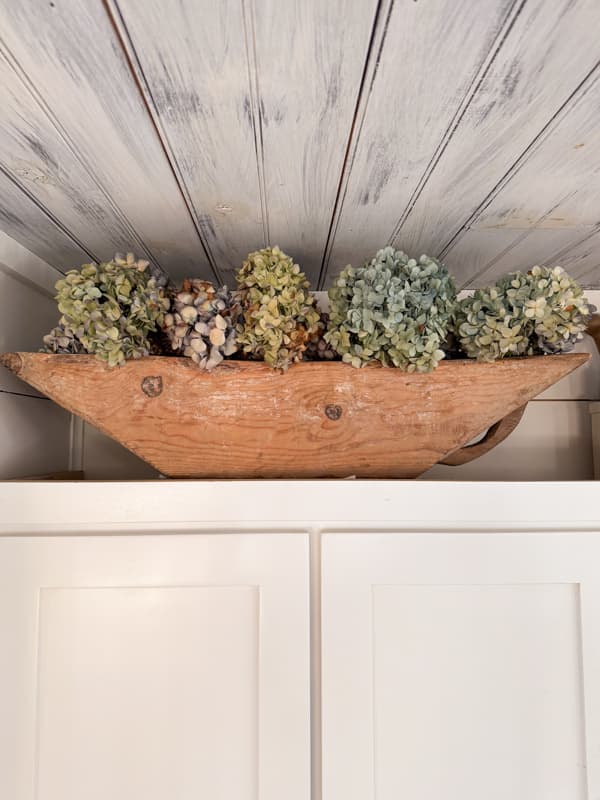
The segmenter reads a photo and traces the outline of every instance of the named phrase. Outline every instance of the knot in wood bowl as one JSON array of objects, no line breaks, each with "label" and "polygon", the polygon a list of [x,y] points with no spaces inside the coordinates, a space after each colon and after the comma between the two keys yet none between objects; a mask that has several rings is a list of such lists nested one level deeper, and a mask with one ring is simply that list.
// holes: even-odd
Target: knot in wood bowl
[{"label": "knot in wood bowl", "polygon": [[342,415],[342,408],[338,405],[331,404],[326,406],[325,410],[325,414],[330,420],[335,421],[339,420]]},{"label": "knot in wood bowl", "polygon": [[143,378],[141,385],[142,390],[147,396],[152,398],[160,395],[163,390],[163,381],[161,376],[147,376]]}]

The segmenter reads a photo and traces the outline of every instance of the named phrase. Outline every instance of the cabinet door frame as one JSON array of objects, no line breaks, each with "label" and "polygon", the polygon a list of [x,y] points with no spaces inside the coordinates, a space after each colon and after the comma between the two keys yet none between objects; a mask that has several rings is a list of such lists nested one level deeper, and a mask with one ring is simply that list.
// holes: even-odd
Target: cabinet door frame
[{"label": "cabinet door frame", "polygon": [[396,531],[355,533],[349,532],[324,533],[322,548],[322,692],[323,800],[375,800],[373,645],[373,589],[377,586],[435,586],[568,583],[578,585],[583,696],[584,739],[588,797],[600,797],[600,532],[488,532],[482,530],[477,533],[415,533]]},{"label": "cabinet door frame", "polygon": [[41,591],[54,588],[124,588],[250,586],[258,588],[258,664],[256,753],[257,763],[257,799],[276,800],[284,796],[300,800],[310,799],[310,666],[309,537],[307,533],[202,532],[182,535],[169,532],[147,535],[87,535],[82,525],[80,535],[0,536],[0,706],[3,710],[0,722],[0,796],[18,800],[32,800],[35,795],[38,627]]}]

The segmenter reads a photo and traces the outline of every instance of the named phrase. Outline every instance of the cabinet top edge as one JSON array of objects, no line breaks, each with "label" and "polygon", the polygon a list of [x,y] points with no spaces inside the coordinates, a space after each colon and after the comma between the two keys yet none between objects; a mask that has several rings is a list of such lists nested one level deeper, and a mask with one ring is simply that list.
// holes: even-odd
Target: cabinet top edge
[{"label": "cabinet top edge", "polygon": [[453,531],[496,528],[571,529],[600,529],[600,482],[430,482],[424,481],[308,480],[304,481],[155,481],[133,482],[0,482],[0,534],[86,529],[134,531],[197,530],[294,530],[445,529]]}]

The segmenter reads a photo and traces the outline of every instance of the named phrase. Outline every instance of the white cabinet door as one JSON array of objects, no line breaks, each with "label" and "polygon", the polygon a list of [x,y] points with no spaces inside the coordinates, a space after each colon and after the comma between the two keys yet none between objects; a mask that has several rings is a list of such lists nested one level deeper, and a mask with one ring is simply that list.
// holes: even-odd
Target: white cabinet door
[{"label": "white cabinet door", "polygon": [[308,800],[310,794],[309,587],[308,538],[305,534],[228,534],[71,537],[21,537],[0,539],[0,799],[5,800],[199,800]]},{"label": "white cabinet door", "polygon": [[600,533],[334,534],[324,535],[322,564],[323,718],[323,800],[600,800]]}]

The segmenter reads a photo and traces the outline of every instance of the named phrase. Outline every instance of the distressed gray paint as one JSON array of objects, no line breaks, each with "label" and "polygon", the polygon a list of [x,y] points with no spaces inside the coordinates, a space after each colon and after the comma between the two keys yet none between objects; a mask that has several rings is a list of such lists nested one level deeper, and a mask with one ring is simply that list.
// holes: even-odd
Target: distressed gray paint
[{"label": "distressed gray paint", "polygon": [[60,270],[129,246],[155,259],[177,279],[188,273],[230,280],[247,252],[270,242],[290,251],[314,281],[326,285],[346,262],[359,263],[388,241],[415,253],[442,254],[461,286],[480,285],[511,269],[561,262],[588,286],[600,285],[600,66],[600,3],[596,0],[322,0],[81,0],[47,2],[1,0],[0,227]]},{"label": "distressed gray paint", "polygon": [[42,2],[35,0],[2,0],[0,58],[3,112],[0,133],[0,161],[7,172],[24,184],[36,203],[62,224],[86,250],[104,258],[130,246],[178,274],[186,273],[204,260],[203,250],[125,56],[103,4],[97,0]]}]

